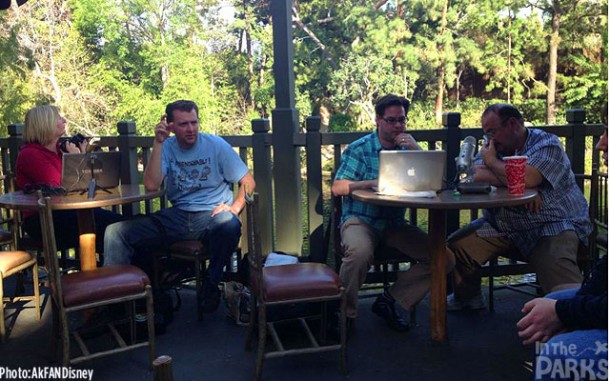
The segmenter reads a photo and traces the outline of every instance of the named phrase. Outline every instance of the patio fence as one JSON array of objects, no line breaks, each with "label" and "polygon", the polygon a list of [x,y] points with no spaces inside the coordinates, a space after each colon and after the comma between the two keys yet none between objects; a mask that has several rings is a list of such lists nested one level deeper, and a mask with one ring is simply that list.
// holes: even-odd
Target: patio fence
[{"label": "patio fence", "polygon": [[[323,186],[329,175],[338,169],[342,150],[346,145],[363,136],[369,132],[329,133],[321,132],[320,117],[313,116],[306,119],[306,132],[294,134],[292,144],[301,150],[301,166],[304,170],[304,200],[294,200],[294,208],[300,208],[305,204],[302,224],[304,228],[303,241],[307,250],[298,255],[309,255],[312,260],[324,262],[326,258],[324,239],[324,207],[330,198],[328,187]],[[274,245],[274,227],[285,222],[282,211],[274,210],[273,189],[273,165],[281,165],[282,158],[273,158],[273,137],[270,131],[270,121],[266,119],[252,120],[252,134],[247,136],[222,136],[226,141],[237,150],[242,160],[248,164],[254,175],[260,197],[260,216],[263,252],[283,249]],[[585,124],[585,110],[569,110],[566,114],[566,125],[534,126],[553,133],[562,139],[574,173],[591,173],[591,168],[599,166],[600,154],[592,149],[603,133],[605,127],[600,124]],[[99,145],[110,150],[118,150],[123,153],[121,163],[121,183],[142,183],[142,172],[148,161],[153,143],[153,136],[138,136],[134,122],[122,121],[117,124],[118,136],[102,136]],[[452,180],[456,174],[455,158],[459,153],[461,143],[466,136],[473,136],[479,141],[483,135],[482,128],[460,128],[461,118],[459,113],[450,112],[443,115],[443,128],[431,130],[408,129],[414,138],[429,149],[442,149],[447,151],[446,179]],[[1,167],[4,174],[12,174],[17,155],[22,142],[23,124],[13,124],[8,126],[9,137],[0,138],[0,153]],[[148,213],[167,206],[167,199],[123,205],[121,212],[129,217],[139,213]],[[449,212],[447,223],[448,234],[459,227],[459,211]],[[417,211],[410,209],[409,216],[412,222],[417,222]],[[583,179],[579,179],[579,186],[584,189]],[[8,190],[8,182],[3,185]]]}]

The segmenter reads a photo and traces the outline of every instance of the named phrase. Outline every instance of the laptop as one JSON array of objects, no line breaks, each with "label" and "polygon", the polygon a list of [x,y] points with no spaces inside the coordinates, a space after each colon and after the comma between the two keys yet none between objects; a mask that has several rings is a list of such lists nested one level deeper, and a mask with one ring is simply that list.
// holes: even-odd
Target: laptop
[{"label": "laptop", "polygon": [[446,151],[438,150],[402,150],[398,151],[382,150],[379,155],[379,167],[378,190],[380,194],[391,195],[404,195],[409,192],[435,192],[443,188],[443,179],[445,175],[446,165]]},{"label": "laptop", "polygon": [[95,177],[97,186],[106,189],[118,187],[120,178],[120,169],[121,153],[117,151],[103,152],[105,151],[94,151],[85,153],[64,153],[62,163],[62,186],[67,192],[88,190],[89,183],[92,177],[92,169]]}]

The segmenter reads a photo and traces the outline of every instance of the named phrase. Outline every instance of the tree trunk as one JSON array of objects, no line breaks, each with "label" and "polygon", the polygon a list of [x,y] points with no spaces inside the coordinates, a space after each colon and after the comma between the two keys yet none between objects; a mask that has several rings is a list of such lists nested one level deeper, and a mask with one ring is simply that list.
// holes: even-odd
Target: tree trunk
[{"label": "tree trunk", "polygon": [[292,12],[293,16],[292,19],[295,24],[311,38],[314,43],[321,51],[323,55],[331,66],[335,71],[339,69],[333,58],[327,48],[312,31],[305,24],[300,18],[296,8],[292,6]]},{"label": "tree trunk", "polygon": [[442,121],[443,104],[445,83],[444,79],[445,75],[445,66],[444,43],[444,39],[442,38],[446,30],[447,18],[448,0],[444,0],[440,23],[439,38],[440,43],[437,44],[439,52],[440,60],[439,66],[436,71],[438,80],[437,87],[437,94],[434,108],[436,124],[441,125]]},{"label": "tree trunk", "polygon": [[254,76],[253,68],[252,51],[252,45],[250,29],[250,12],[248,8],[248,2],[245,0],[243,2],[243,6],[245,22],[246,51],[247,57],[246,56],[247,63],[247,80],[245,84],[244,93],[244,103],[252,109],[255,107],[253,98],[251,92],[251,84],[253,80]]},{"label": "tree trunk", "polygon": [[547,87],[546,114],[546,124],[555,124],[555,114],[556,112],[555,107],[557,71],[558,48],[560,41],[559,31],[560,25],[560,21],[563,11],[558,0],[553,1],[552,31],[550,39],[549,54],[549,70]]}]

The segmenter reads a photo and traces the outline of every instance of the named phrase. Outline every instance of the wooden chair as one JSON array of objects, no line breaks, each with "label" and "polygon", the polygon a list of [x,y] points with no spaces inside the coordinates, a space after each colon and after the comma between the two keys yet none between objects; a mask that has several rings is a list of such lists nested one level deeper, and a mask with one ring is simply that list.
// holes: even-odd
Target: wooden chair
[{"label": "wooden chair", "polygon": [[[90,270],[62,275],[59,268],[52,216],[52,210],[48,198],[43,198],[39,192],[39,208],[45,258],[48,270],[53,308],[53,353],[56,353],[55,346],[61,343],[61,364],[66,366],[87,360],[128,350],[148,346],[151,366],[155,356],[155,339],[152,289],[147,275],[137,267],[129,265],[119,265],[107,266]],[[86,345],[79,329],[70,330],[68,315],[75,312],[128,304],[129,309],[127,317],[103,323],[117,343],[117,347],[92,353]],[[136,339],[135,302],[139,300],[145,301],[148,339],[139,343]],[[71,334],[82,352],[80,356],[70,358]],[[129,329],[129,336],[126,341],[117,330],[118,324],[127,324]],[[85,317],[91,317],[89,313],[84,313]]]},{"label": "wooden chair", "polygon": [[591,242],[594,251],[592,253],[594,261],[598,259],[600,250],[607,252],[608,250],[608,189],[607,185],[608,179],[608,174],[598,172],[598,169],[594,166],[592,175],[593,177],[591,183],[591,196],[595,201],[595,205],[590,207],[590,212],[591,220],[594,225],[595,233],[595,242]]},{"label": "wooden chair", "polygon": [[[34,300],[35,305],[37,320],[40,320],[41,315],[40,306],[40,300],[38,276],[38,265],[36,257],[24,251],[1,251],[0,256],[0,339],[4,342],[6,338],[6,330],[4,318],[4,302],[26,301]],[[27,268],[32,268],[33,280],[33,289],[34,294],[31,296],[26,296],[20,295],[23,288],[23,278],[21,272]],[[4,297],[3,286],[4,279],[15,274],[19,276],[14,297]]]},{"label": "wooden chair", "polygon": [[[252,291],[250,320],[246,345],[247,351],[252,347],[255,328],[258,328],[258,344],[254,380],[260,380],[264,359],[290,355],[329,351],[340,351],[340,369],[346,373],[346,299],[344,289],[337,274],[325,264],[317,263],[302,263],[279,266],[263,267],[264,258],[261,252],[260,233],[260,225],[258,221],[258,195],[254,194],[247,206],[248,253],[250,284]],[[320,334],[318,338],[313,334],[309,319],[302,317],[296,318],[304,330],[310,343],[309,347],[292,349],[285,347],[273,322],[267,320],[267,307],[313,302],[322,302],[322,313],[320,319]],[[326,302],[340,302],[340,336],[339,343],[326,343]],[[275,346],[274,350],[265,352],[268,332]]]},{"label": "wooden chair", "polygon": [[[6,338],[6,332],[4,312],[4,302],[30,301],[34,300],[37,318],[39,321],[41,317],[39,283],[38,276],[38,264],[36,256],[25,251],[16,249],[16,233],[15,226],[14,211],[3,208],[0,208],[0,247],[8,247],[9,251],[0,251],[0,339],[4,342]],[[21,295],[24,291],[23,278],[23,270],[31,268],[33,279],[33,295]],[[4,294],[3,282],[5,278],[17,274],[17,280],[13,297],[5,297]],[[11,177],[0,174],[0,180],[8,184],[8,192],[14,189]]]},{"label": "wooden chair", "polygon": [[[189,262],[193,266],[196,296],[197,301],[201,300],[203,293],[204,276],[206,269],[206,264],[210,257],[207,247],[201,241],[195,240],[177,242],[171,245],[165,250],[157,252],[154,259],[154,274],[156,285],[159,286],[164,282],[161,278],[162,274],[162,269],[160,263],[161,259],[170,257]],[[197,303],[197,316],[198,320],[202,320],[203,314],[200,303]],[[192,279],[182,279],[183,283]]]},{"label": "wooden chair", "polygon": [[[187,262],[193,266],[194,278],[183,279],[181,283],[186,283],[195,280],[196,301],[202,300],[203,294],[203,288],[205,275],[207,266],[211,257],[211,254],[204,243],[198,240],[188,240],[176,242],[169,246],[166,250],[160,251],[155,254],[154,265],[154,277],[157,285],[162,284],[162,269],[159,261],[164,258],[175,258]],[[238,278],[239,268],[235,274],[230,271],[225,272],[225,280],[234,280]],[[197,303],[197,319],[202,321],[203,313],[200,303]],[[241,248],[236,248],[236,254],[238,257],[238,263],[241,256]]]}]

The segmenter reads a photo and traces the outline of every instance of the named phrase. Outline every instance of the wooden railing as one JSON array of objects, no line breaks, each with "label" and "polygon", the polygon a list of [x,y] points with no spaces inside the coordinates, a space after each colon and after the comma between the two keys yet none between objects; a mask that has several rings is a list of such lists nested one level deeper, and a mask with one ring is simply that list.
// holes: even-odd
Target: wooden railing
[{"label": "wooden railing", "polygon": [[[306,132],[294,135],[293,144],[303,150],[304,161],[301,166],[307,171],[304,177],[305,201],[306,208],[302,223],[305,228],[304,239],[309,249],[303,254],[310,255],[313,260],[323,260],[324,207],[331,198],[327,187],[323,187],[324,177],[323,165],[330,170],[326,173],[338,170],[342,150],[344,146],[369,132],[325,133],[320,132],[320,117],[308,117],[306,123]],[[273,161],[273,141],[269,121],[265,119],[252,120],[252,136],[222,136],[226,141],[238,150],[240,156],[249,166],[254,174],[260,199],[261,240],[264,252],[283,249],[274,247],[274,226],[284,223],[282,212],[273,209],[273,166],[283,165],[280,157]],[[535,127],[554,133],[564,141],[565,148],[575,173],[590,173],[591,168],[585,168],[585,163],[589,161],[595,166],[599,165],[599,154],[592,150],[605,128],[599,124],[584,124],[585,114],[583,110],[569,110],[566,115],[567,125]],[[134,122],[118,122],[118,135],[101,137],[100,146],[123,152],[121,167],[121,182],[126,183],[141,183],[143,169],[147,164],[154,138],[150,136],[138,136]],[[447,151],[446,179],[454,179],[456,170],[454,159],[458,155],[461,142],[466,136],[473,136],[478,140],[482,139],[482,128],[460,128],[460,113],[445,113],[443,120],[443,128],[434,130],[408,129],[414,138],[429,149],[442,149]],[[0,140],[0,157],[3,173],[12,173],[19,148],[22,144],[23,124],[13,124],[8,127],[9,136]],[[139,213],[148,213],[168,205],[165,199],[124,206],[121,213],[129,216]],[[459,213],[449,213],[447,224],[449,233],[459,227]],[[411,219],[417,222],[417,210],[409,212]],[[294,200],[294,208],[301,208],[303,203],[299,200]],[[592,146],[586,146],[587,137],[592,137]],[[585,156],[590,154],[590,160]]]}]

